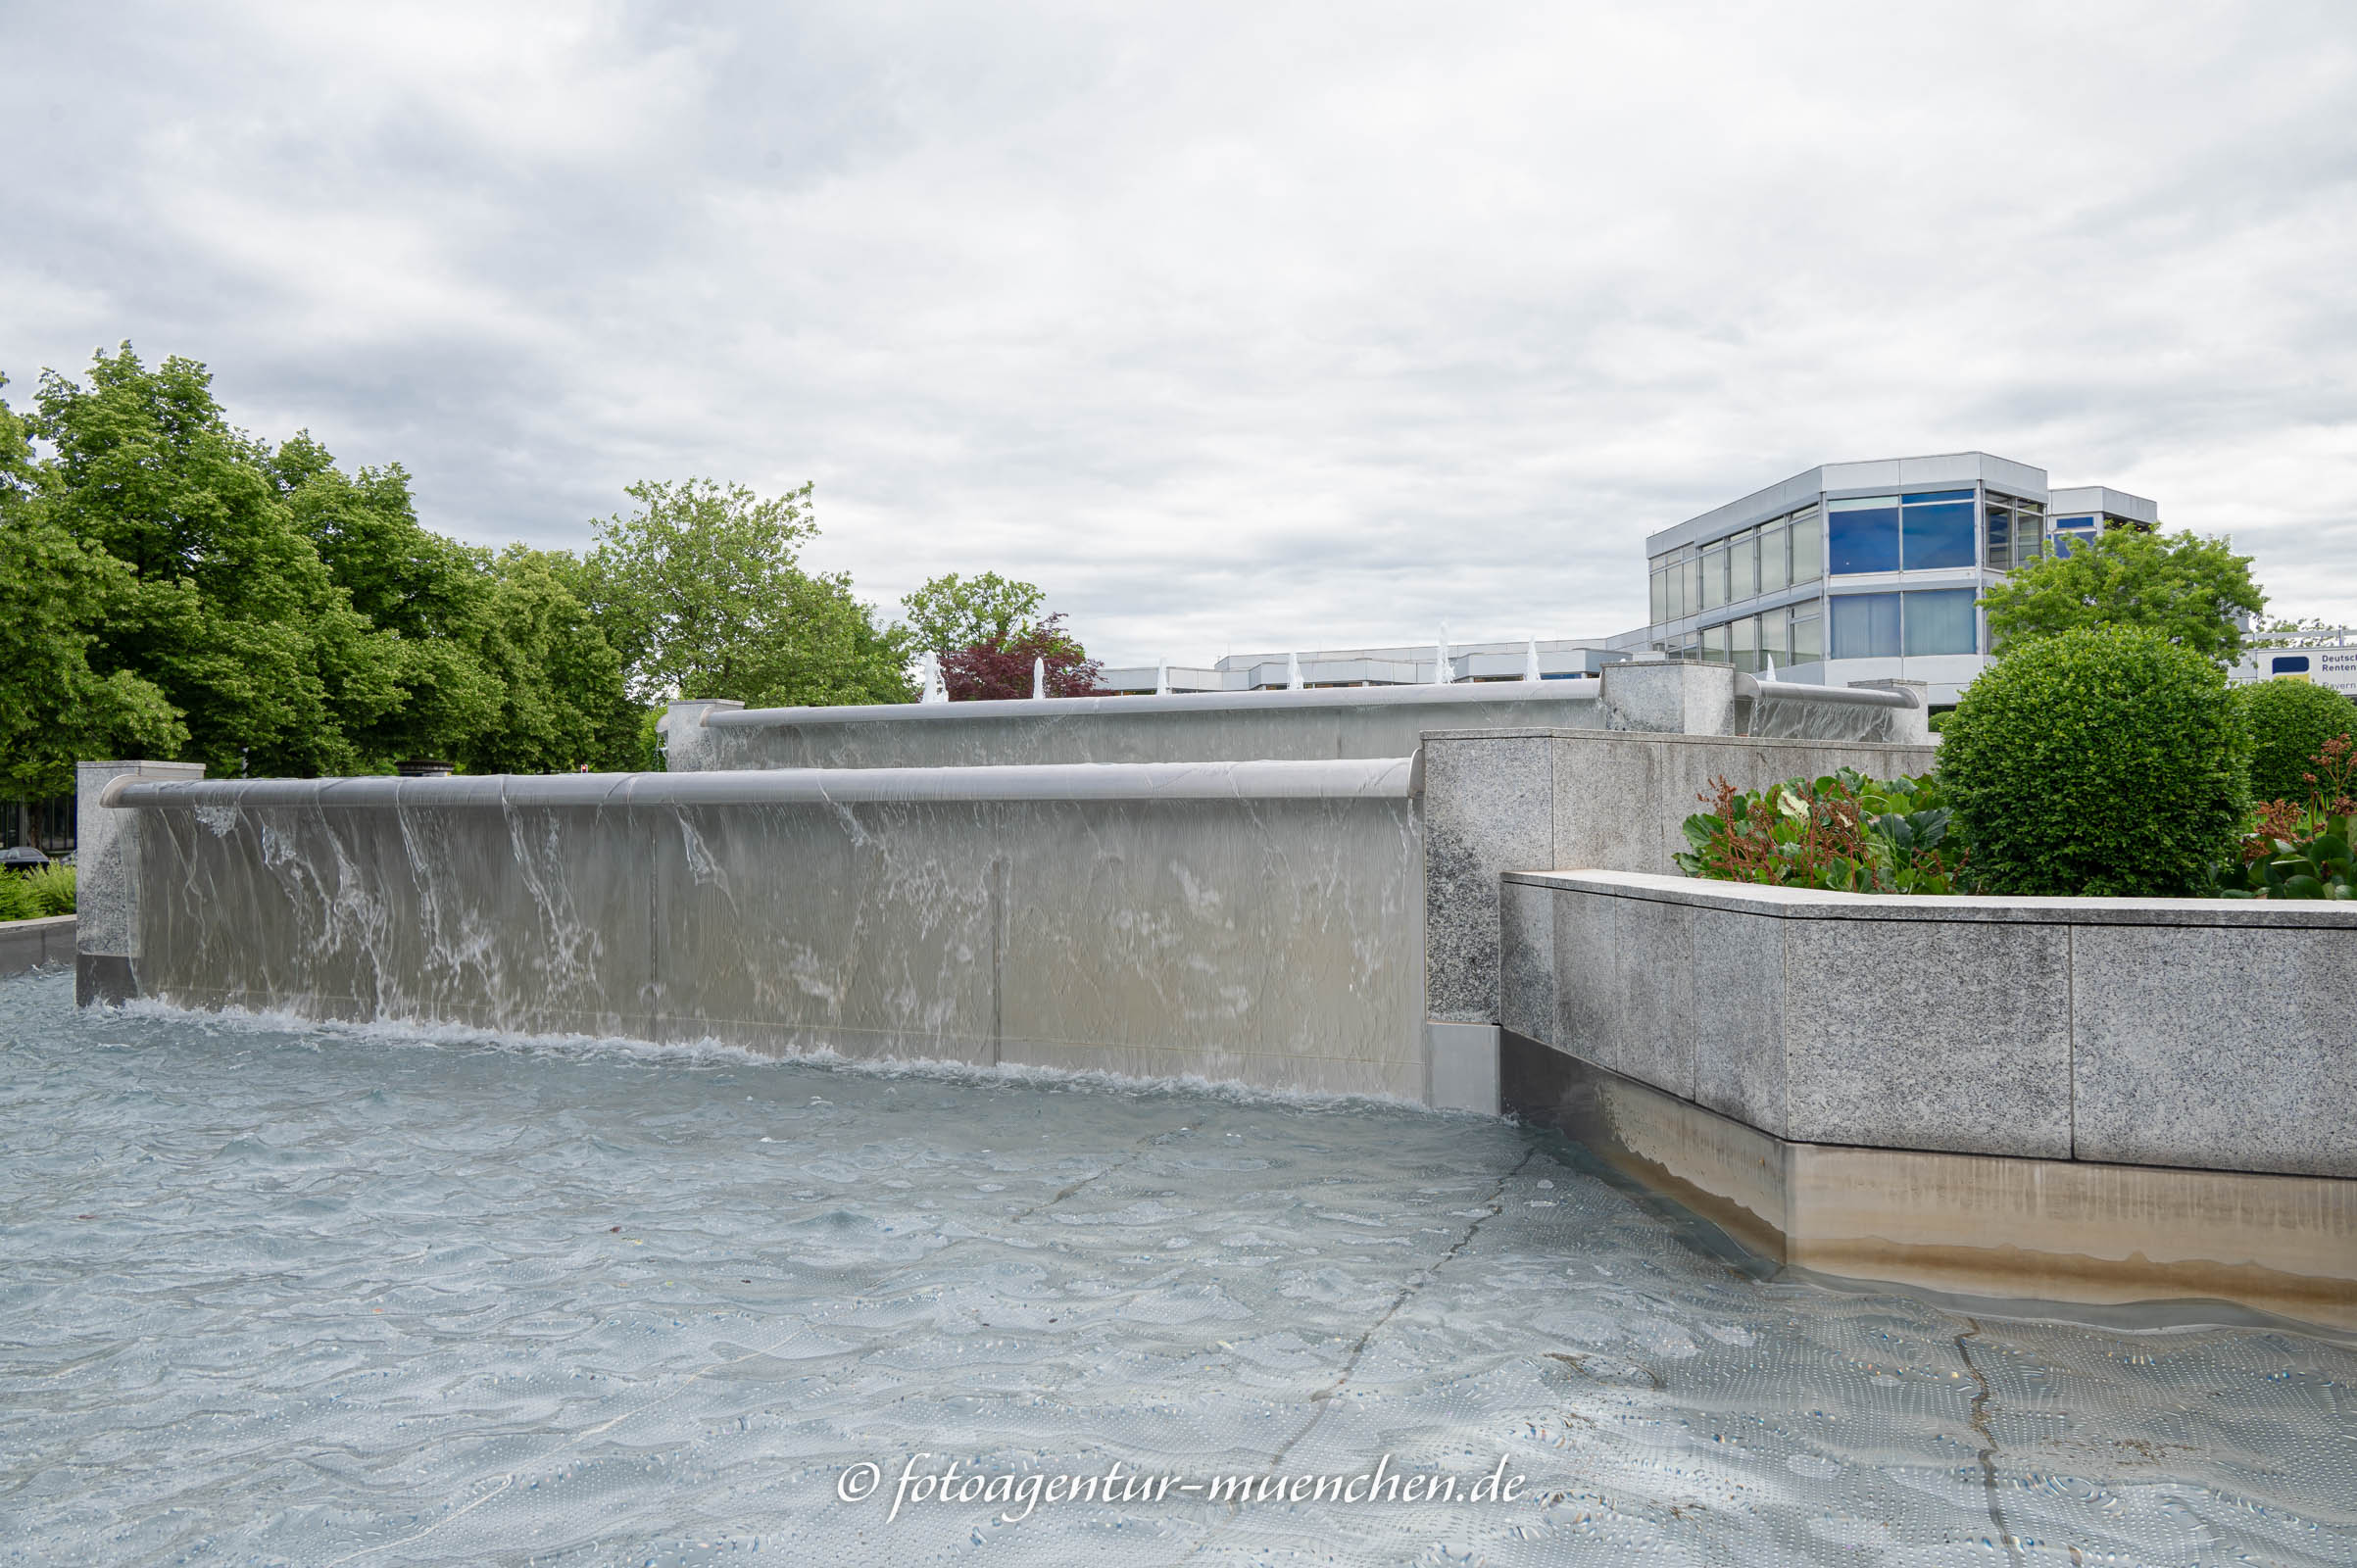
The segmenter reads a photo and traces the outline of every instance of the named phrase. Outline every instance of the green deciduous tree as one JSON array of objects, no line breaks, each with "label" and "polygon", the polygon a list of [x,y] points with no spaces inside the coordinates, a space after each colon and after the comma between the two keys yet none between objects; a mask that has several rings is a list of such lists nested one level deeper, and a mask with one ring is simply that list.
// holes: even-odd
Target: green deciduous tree
[{"label": "green deciduous tree", "polygon": [[89,652],[109,614],[126,602],[135,588],[130,571],[102,551],[78,541],[48,514],[24,421],[0,401],[0,799],[35,799],[71,791],[75,760],[103,756],[174,757],[188,736],[161,690],[129,670],[100,673],[89,663]]},{"label": "green deciduous tree", "polygon": [[2244,644],[2237,613],[2257,614],[2266,599],[2249,574],[2250,558],[2234,555],[2226,541],[2184,532],[2162,536],[2120,527],[2072,544],[2069,554],[2037,559],[1989,590],[1980,603],[1987,609],[1992,648],[1999,658],[2035,640],[2085,626],[2127,626],[2145,630],[2227,667],[2240,658]]},{"label": "green deciduous tree", "polygon": [[47,512],[81,544],[99,549],[130,569],[131,589],[108,615],[91,655],[94,669],[134,672],[159,688],[189,728],[185,752],[216,771],[301,774],[347,771],[360,761],[351,734],[399,705],[398,666],[383,639],[352,606],[287,510],[269,471],[267,448],[226,424],[202,365],[175,357],[149,370],[125,343],[115,355],[95,357],[87,387],[50,371],[42,377],[33,431],[55,448],[42,484]]},{"label": "green deciduous tree", "polygon": [[808,573],[800,564],[800,548],[818,531],[810,515],[810,486],[771,499],[704,478],[676,482],[647,481],[627,487],[639,510],[597,524],[597,544],[582,563],[581,581],[596,622],[621,658],[629,690],[641,702],[658,702],[669,695],[735,699],[753,707],[910,701],[906,631],[878,623],[873,609],[854,596],[848,574]]},{"label": "green deciduous tree", "polygon": [[952,572],[932,578],[903,599],[916,649],[947,654],[983,646],[1001,650],[1023,640],[1037,628],[1046,594],[1039,586],[986,571],[968,578]]},{"label": "green deciduous tree", "polygon": [[273,449],[228,425],[202,364],[175,358],[151,370],[126,346],[96,358],[86,384],[45,374],[32,428],[54,448],[46,462],[20,463],[17,511],[45,524],[57,537],[14,536],[15,558],[85,626],[90,685],[52,659],[65,711],[41,723],[59,757],[121,755],[136,746],[206,762],[214,773],[303,774],[378,769],[405,756],[446,756],[472,771],[638,765],[643,713],[624,694],[621,664],[583,603],[578,562],[517,548],[498,557],[421,527],[400,466],[345,472],[307,431]]}]

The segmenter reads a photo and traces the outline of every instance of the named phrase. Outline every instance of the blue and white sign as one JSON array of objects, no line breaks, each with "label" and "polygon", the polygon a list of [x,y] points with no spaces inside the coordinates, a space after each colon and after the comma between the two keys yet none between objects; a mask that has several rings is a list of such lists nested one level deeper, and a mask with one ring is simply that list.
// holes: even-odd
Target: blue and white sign
[{"label": "blue and white sign", "polygon": [[2247,656],[2230,674],[2230,680],[2239,684],[2271,679],[2283,679],[2312,682],[2357,697],[2357,644],[2346,646],[2331,646],[2290,649],[2260,649]]}]

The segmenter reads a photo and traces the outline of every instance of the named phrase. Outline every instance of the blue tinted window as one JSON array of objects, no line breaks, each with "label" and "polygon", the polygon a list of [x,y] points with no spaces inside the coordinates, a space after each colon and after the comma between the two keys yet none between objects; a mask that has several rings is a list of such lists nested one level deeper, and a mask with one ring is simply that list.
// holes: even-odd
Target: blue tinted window
[{"label": "blue tinted window", "polygon": [[1831,599],[1833,659],[1894,658],[1900,655],[1900,594],[1893,593],[1838,595]]},{"label": "blue tinted window", "polygon": [[1909,494],[1902,497],[1903,502],[1908,505],[1927,503],[1969,502],[1974,499],[1974,491],[1966,489],[1940,492]]},{"label": "blue tinted window", "polygon": [[1903,512],[1903,565],[1910,570],[1973,565],[1975,562],[1974,508],[1968,501],[1906,507]]},{"label": "blue tinted window", "polygon": [[1904,652],[1910,656],[1977,653],[1976,589],[1911,591],[1904,595]]},{"label": "blue tinted window", "polygon": [[1834,502],[1829,506],[1827,518],[1830,569],[1836,574],[1892,571],[1899,568],[1898,508],[1887,500],[1862,503]]},{"label": "blue tinted window", "polygon": [[2056,528],[2091,528],[2096,520],[2092,515],[2073,515],[2053,518],[2052,526]]}]

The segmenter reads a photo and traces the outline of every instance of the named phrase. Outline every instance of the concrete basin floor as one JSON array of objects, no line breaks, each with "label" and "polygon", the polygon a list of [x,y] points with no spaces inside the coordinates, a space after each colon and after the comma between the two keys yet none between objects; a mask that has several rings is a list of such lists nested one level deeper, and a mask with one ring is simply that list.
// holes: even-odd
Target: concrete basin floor
[{"label": "concrete basin floor", "polygon": [[[2357,1351],[2325,1338],[2249,1327],[2119,1330],[1970,1315],[1921,1299],[1758,1280],[1703,1250],[1547,1133],[1381,1102],[1292,1099],[1195,1085],[767,1060],[737,1054],[73,1006],[72,977],[54,971],[0,983],[0,1562],[516,1563],[905,1562],[1105,1563],[2346,1563],[2357,1556]],[[1467,1493],[1503,1460],[1512,1500],[1213,1501],[1181,1489],[1226,1477],[1449,1476]],[[918,1501],[888,1520],[896,1480],[918,1451],[917,1474],[1170,1477],[1153,1496],[1036,1504]]]}]

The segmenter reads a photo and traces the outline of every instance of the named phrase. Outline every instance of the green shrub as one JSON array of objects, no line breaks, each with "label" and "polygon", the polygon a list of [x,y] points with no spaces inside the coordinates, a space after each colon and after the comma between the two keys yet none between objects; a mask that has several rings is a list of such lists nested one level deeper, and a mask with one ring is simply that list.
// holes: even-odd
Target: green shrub
[{"label": "green shrub", "polygon": [[1859,892],[1929,894],[1968,893],[1977,890],[1967,846],[1954,828],[1937,776],[1873,781],[1845,768],[1840,774],[1811,781],[1795,778],[1753,794],[1739,792],[1723,777],[1716,780],[1714,793],[1700,797],[1712,809],[1687,817],[1682,829],[1692,849],[1673,858],[1692,877]]},{"label": "green shrub", "polygon": [[2357,732],[2357,704],[2332,689],[2303,681],[2278,679],[2254,683],[2239,689],[2237,695],[2253,744],[2249,791],[2254,802],[2285,801],[2304,804],[2311,790],[2305,776],[2313,771],[2312,760],[2328,740]]},{"label": "green shrub", "polygon": [[2182,896],[2212,892],[2221,871],[2234,864],[2248,801],[2249,738],[2222,671],[2199,654],[2128,626],[2073,629],[2018,648],[1978,676],[1944,728],[1939,772],[1971,844],[1986,892],[2014,896]]},{"label": "green shrub", "polygon": [[74,867],[54,862],[33,872],[0,872],[0,921],[43,917],[75,913]]},{"label": "green shrub", "polygon": [[29,886],[41,915],[52,917],[75,913],[75,872],[73,866],[60,862],[54,862],[23,878]]}]

